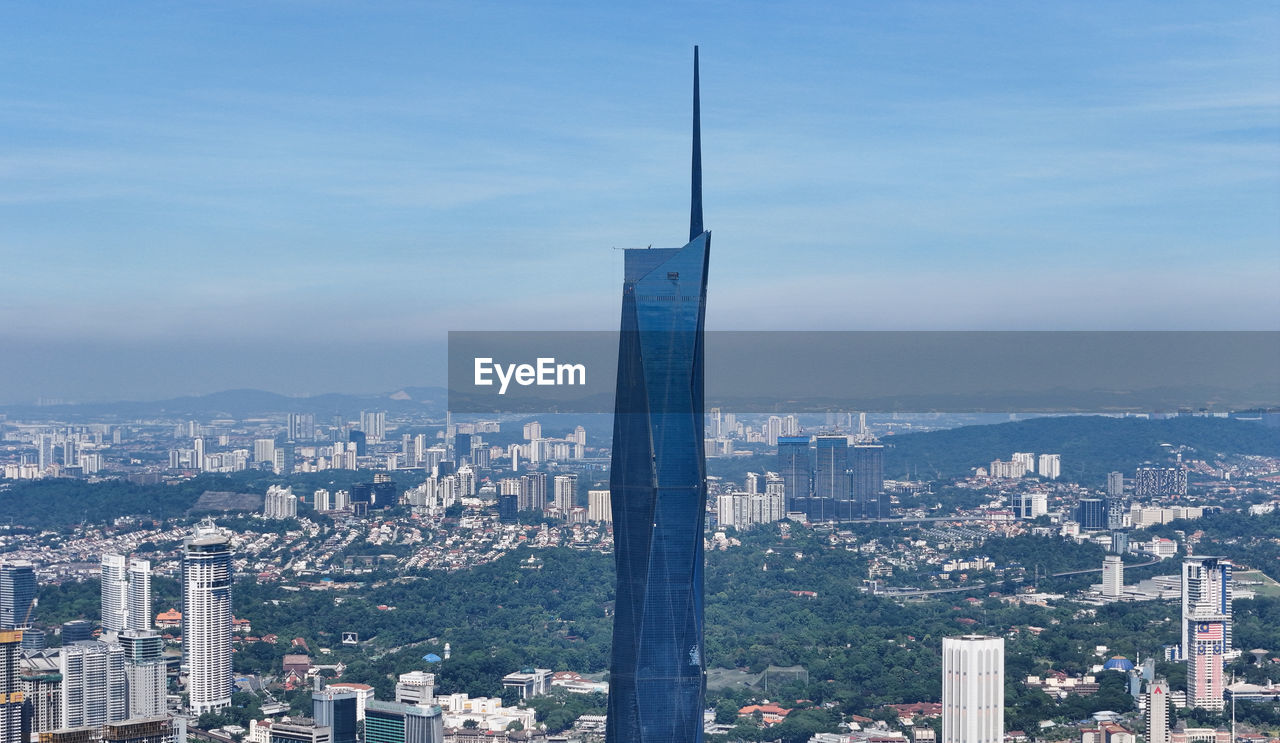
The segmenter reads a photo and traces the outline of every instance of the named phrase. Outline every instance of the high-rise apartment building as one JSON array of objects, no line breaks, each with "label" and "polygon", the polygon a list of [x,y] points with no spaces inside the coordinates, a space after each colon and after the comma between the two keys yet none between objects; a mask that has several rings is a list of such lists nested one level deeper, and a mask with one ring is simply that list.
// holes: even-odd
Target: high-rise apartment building
[{"label": "high-rise apartment building", "polygon": [[127,718],[145,718],[159,716],[166,714],[167,665],[163,655],[164,641],[157,631],[149,629],[127,629],[119,635],[118,641],[123,651],[127,712]]},{"label": "high-rise apartment building", "polygon": [[274,463],[275,459],[275,439],[271,438],[261,438],[254,441],[254,461],[261,462]]},{"label": "high-rise apartment building", "polygon": [[710,233],[703,229],[702,212],[697,56],[695,47],[693,172],[689,242],[676,249],[629,249],[624,252],[624,275],[610,483],[612,498],[617,580],[606,732],[606,743],[649,743],[702,740],[704,702],[703,605],[703,536],[706,512],[704,377],[704,325]]},{"label": "high-rise apartment building", "polygon": [[943,639],[942,743],[1004,743],[1004,638],[972,635]]},{"label": "high-rise apartment building", "polygon": [[1186,496],[1187,490],[1187,471],[1181,467],[1169,467],[1143,466],[1136,469],[1134,481],[1134,496],[1140,500],[1147,500],[1157,498]]},{"label": "high-rise apartment building", "polygon": [[230,538],[209,519],[198,525],[184,543],[182,563],[183,615],[183,648],[191,713],[197,715],[229,706],[232,687],[231,646],[231,596],[232,574]]},{"label": "high-rise apartment building", "polygon": [[128,585],[126,595],[126,629],[139,630],[148,630],[152,627],[153,609],[151,594],[151,561],[140,559],[130,559],[128,570]]},{"label": "high-rise apartment building", "polygon": [[24,696],[20,682],[20,672],[19,657],[22,639],[22,630],[4,629],[0,631],[0,743],[28,743],[29,732],[24,724],[23,708],[24,704]]},{"label": "high-rise apartment building", "polygon": [[1015,466],[1020,467],[1024,474],[1034,474],[1037,472],[1036,467],[1036,457],[1034,453],[1026,452],[1013,452],[1011,459]]},{"label": "high-rise apartment building", "polygon": [[289,413],[287,421],[287,434],[290,441],[312,441],[315,437],[315,425],[314,414],[308,413]]},{"label": "high-rise apartment building", "polygon": [[577,482],[577,474],[563,474],[554,476],[554,505],[562,517],[567,517],[571,508],[576,504]]},{"label": "high-rise apartment building", "polygon": [[95,726],[128,718],[128,708],[124,652],[121,644],[90,641],[71,644],[62,648],[59,661],[62,678],[62,724],[68,728]]},{"label": "high-rise apartment building", "polygon": [[1047,479],[1058,479],[1060,475],[1061,462],[1059,454],[1040,454],[1038,457],[1036,471],[1043,477]]},{"label": "high-rise apartment building", "polygon": [[542,511],[546,509],[547,503],[547,475],[543,472],[530,472],[521,476],[518,497],[519,510],[523,511],[530,510]]},{"label": "high-rise apartment building", "polygon": [[102,629],[104,633],[117,633],[126,629],[128,610],[128,571],[126,558],[119,554],[103,554],[100,563],[101,599],[101,615]]},{"label": "high-rise apartment building", "polygon": [[38,652],[24,651],[20,658],[20,684],[24,705],[28,705],[28,711],[23,712],[28,719],[23,721],[33,734],[55,730],[63,728],[61,714],[62,676],[60,670],[60,649],[47,649]]},{"label": "high-rise apartment building", "polygon": [[33,563],[23,560],[13,560],[0,563],[0,630],[7,630],[25,627],[29,623],[36,594],[36,586]]},{"label": "high-rise apartment building", "polygon": [[1122,472],[1114,471],[1108,473],[1107,480],[1107,496],[1111,498],[1121,498],[1124,494],[1124,477]]},{"label": "high-rise apartment building", "polygon": [[1118,598],[1123,592],[1124,580],[1123,576],[1124,568],[1122,557],[1113,554],[1104,556],[1102,571],[1102,595],[1114,598]]},{"label": "high-rise apartment building", "polygon": [[366,437],[368,443],[378,443],[383,441],[385,436],[385,419],[386,413],[382,411],[368,412],[362,411],[360,418],[360,426]]},{"label": "high-rise apartment building", "polygon": [[588,491],[588,521],[597,522],[612,522],[612,508],[611,504],[610,491],[606,490],[592,490]]},{"label": "high-rise apartment building", "polygon": [[1187,702],[1189,706],[1215,710],[1223,709],[1225,684],[1224,657],[1231,647],[1232,631],[1232,562],[1221,557],[1191,557],[1184,560],[1182,572],[1183,643],[1182,653],[1187,662]]},{"label": "high-rise apartment building", "polygon": [[298,499],[293,493],[291,488],[277,485],[270,485],[264,499],[264,517],[268,519],[288,519],[297,517],[297,507]]}]

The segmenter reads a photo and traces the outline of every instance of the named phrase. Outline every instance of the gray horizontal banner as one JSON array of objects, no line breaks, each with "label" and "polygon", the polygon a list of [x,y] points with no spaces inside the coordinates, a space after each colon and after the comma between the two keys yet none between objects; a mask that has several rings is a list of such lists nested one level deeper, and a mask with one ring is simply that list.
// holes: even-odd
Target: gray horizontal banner
[{"label": "gray horizontal banner", "polygon": [[[1146,412],[1204,408],[1221,411],[1280,406],[1280,331],[1061,332],[1057,331],[726,331],[705,333],[705,405],[743,413],[854,411],[873,412]],[[620,334],[602,331],[574,332],[459,331],[449,333],[449,409],[461,413],[613,413]]]}]

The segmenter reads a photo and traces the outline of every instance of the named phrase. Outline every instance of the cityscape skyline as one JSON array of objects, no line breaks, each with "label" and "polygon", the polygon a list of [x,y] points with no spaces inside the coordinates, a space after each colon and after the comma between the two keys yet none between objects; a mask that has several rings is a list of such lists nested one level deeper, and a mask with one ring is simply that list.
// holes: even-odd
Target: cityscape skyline
[{"label": "cityscape skyline", "polygon": [[[821,4],[732,15],[690,5],[679,28],[663,15],[575,6],[518,12],[481,4],[392,7],[376,14],[339,6],[293,9],[131,6],[109,20],[70,8],[6,7],[0,58],[11,63],[0,127],[10,146],[0,184],[0,212],[5,219],[0,385],[8,398],[132,399],[251,387],[297,393],[390,391],[439,363],[443,331],[468,327],[593,329],[618,306],[608,287],[621,259],[609,249],[653,242],[681,209],[660,177],[684,156],[658,112],[672,109],[677,57],[695,26],[715,49],[712,169],[708,185],[736,258],[724,266],[708,328],[1273,328],[1280,302],[1269,288],[1280,275],[1276,147],[1279,13],[1266,6],[1176,6],[1142,3],[1103,13],[1067,5],[1003,10]],[[486,302],[475,299],[462,275],[484,275]],[[780,263],[769,255],[798,236],[801,246]]]}]

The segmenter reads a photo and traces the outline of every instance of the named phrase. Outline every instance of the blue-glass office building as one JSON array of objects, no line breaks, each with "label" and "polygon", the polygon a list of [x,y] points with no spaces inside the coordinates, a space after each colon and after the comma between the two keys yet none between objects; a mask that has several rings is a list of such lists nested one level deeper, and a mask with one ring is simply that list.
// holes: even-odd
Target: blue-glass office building
[{"label": "blue-glass office building", "polygon": [[697,51],[695,47],[691,221],[689,242],[682,248],[626,250],[610,485],[617,580],[606,743],[689,743],[702,740],[704,685],[703,634],[703,537],[706,496],[704,447],[703,333],[710,237],[702,225]]}]

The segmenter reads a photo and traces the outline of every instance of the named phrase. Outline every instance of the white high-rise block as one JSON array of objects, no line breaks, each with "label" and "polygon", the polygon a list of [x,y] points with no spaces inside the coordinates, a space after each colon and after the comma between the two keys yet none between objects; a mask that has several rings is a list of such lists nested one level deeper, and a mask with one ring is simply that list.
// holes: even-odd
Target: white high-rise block
[{"label": "white high-rise block", "polygon": [[943,743],[1004,743],[1004,638],[974,635],[943,639]]}]

